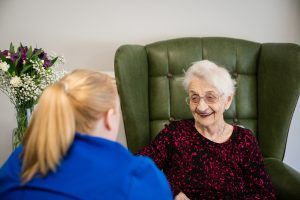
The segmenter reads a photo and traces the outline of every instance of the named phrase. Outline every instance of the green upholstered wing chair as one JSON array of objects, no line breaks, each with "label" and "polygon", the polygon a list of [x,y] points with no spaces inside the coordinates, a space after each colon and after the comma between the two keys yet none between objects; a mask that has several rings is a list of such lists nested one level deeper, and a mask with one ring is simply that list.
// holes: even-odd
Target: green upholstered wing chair
[{"label": "green upholstered wing chair", "polygon": [[173,120],[193,118],[185,101],[186,93],[183,88],[182,83],[184,72],[194,61],[207,59],[227,68],[237,82],[236,96],[230,108],[225,114],[225,120],[230,123],[242,125],[252,130],[258,141],[265,159],[265,164],[277,193],[279,199],[300,199],[300,173],[282,162],[283,161],[291,119],[300,93],[300,46],[295,44],[271,43],[261,43],[229,38],[209,37],[205,38],[181,38],[158,42],[143,46],[139,45],[123,45],[117,51],[115,57],[115,71],[118,90],[120,97],[128,148],[133,152],[148,144],[166,124]]}]

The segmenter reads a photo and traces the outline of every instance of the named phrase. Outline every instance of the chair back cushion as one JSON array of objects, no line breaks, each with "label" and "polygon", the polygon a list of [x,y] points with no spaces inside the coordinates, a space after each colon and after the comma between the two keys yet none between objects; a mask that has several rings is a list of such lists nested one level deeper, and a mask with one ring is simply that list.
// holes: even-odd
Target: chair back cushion
[{"label": "chair back cushion", "polygon": [[257,130],[257,62],[260,48],[260,44],[241,40],[222,38],[184,38],[155,43],[146,46],[149,71],[149,98],[150,130],[151,138],[154,138],[158,132],[162,129],[165,124],[173,120],[192,118],[189,108],[185,101],[187,94],[184,90],[182,84],[184,73],[191,65],[193,62],[201,60],[209,60],[228,69],[232,76],[237,82],[237,86],[236,95],[229,110],[225,113],[224,117],[229,123],[242,125],[251,129],[255,134]]}]

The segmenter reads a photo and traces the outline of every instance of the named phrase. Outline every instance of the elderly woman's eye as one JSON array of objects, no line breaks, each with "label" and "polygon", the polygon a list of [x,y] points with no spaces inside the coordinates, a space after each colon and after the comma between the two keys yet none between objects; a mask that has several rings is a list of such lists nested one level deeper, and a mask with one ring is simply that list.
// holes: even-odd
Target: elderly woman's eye
[{"label": "elderly woman's eye", "polygon": [[205,97],[208,102],[215,102],[217,99],[218,98],[214,95],[209,94],[211,95],[206,95]]},{"label": "elderly woman's eye", "polygon": [[212,95],[207,95],[206,98],[211,99],[215,99],[217,97]]},{"label": "elderly woman's eye", "polygon": [[191,96],[191,101],[196,102],[200,101],[199,100],[199,96],[195,95]]}]

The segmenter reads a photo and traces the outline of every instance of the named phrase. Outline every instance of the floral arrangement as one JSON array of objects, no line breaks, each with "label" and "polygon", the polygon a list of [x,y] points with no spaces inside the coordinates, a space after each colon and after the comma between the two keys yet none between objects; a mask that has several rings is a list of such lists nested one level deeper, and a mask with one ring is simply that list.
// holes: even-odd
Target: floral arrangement
[{"label": "floral arrangement", "polygon": [[15,148],[21,141],[29,120],[29,115],[44,89],[58,80],[65,74],[65,71],[58,69],[59,64],[63,64],[64,62],[63,58],[55,55],[48,55],[42,48],[34,48],[21,45],[17,48],[11,43],[9,50],[0,51],[0,90],[6,94],[15,107],[17,112],[17,122],[18,126],[15,130],[13,144]]}]

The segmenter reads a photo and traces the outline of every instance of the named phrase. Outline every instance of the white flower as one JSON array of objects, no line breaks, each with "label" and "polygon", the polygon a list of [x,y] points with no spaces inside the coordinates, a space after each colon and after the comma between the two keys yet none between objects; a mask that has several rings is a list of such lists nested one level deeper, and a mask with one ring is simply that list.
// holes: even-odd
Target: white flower
[{"label": "white flower", "polygon": [[9,65],[5,62],[0,62],[0,70],[3,70],[5,72],[9,69]]},{"label": "white flower", "polygon": [[13,87],[20,87],[22,84],[22,82],[20,78],[21,77],[15,76],[11,78],[10,83]]}]

